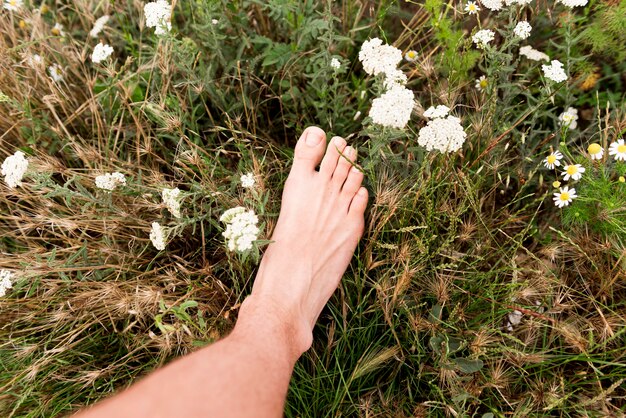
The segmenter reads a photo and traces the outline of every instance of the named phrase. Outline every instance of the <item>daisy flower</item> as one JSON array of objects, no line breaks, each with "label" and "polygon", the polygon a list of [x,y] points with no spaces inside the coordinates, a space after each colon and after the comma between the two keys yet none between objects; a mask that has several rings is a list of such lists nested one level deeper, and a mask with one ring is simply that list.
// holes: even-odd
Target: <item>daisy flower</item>
[{"label": "daisy flower", "polygon": [[482,75],[480,78],[475,80],[475,88],[479,91],[481,92],[485,90],[488,86],[488,81],[485,75]]},{"label": "daisy flower", "polygon": [[601,160],[604,154],[604,149],[597,143],[594,143],[590,144],[587,150],[592,160]]},{"label": "daisy flower", "polygon": [[586,169],[579,164],[571,164],[563,167],[564,170],[561,175],[564,176],[564,180],[567,181],[571,178],[576,181],[581,179],[582,177],[582,173],[584,173]]},{"label": "daisy flower", "polygon": [[578,110],[570,106],[567,110],[559,115],[559,122],[561,126],[564,126],[572,130],[576,129],[577,125],[578,115]]},{"label": "daisy flower", "polygon": [[465,11],[469,13],[471,15],[475,14],[481,10],[479,6],[473,1],[468,1],[465,7]]},{"label": "daisy flower", "polygon": [[554,166],[559,166],[561,165],[560,161],[563,157],[563,156],[559,151],[555,151],[551,153],[544,159],[544,164],[546,168],[550,169],[554,169],[556,167]]},{"label": "daisy flower", "polygon": [[63,30],[63,25],[57,22],[53,28],[51,29],[51,33],[56,36],[64,36],[65,34]]},{"label": "daisy flower", "polygon": [[611,144],[609,148],[609,155],[610,155],[614,156],[616,160],[621,161],[626,161],[626,145],[624,139],[619,139],[618,141]]},{"label": "daisy flower", "polygon": [[404,56],[405,60],[409,62],[413,62],[417,59],[418,55],[418,53],[414,50],[410,50],[406,52]]},{"label": "daisy flower", "polygon": [[562,208],[569,205],[573,199],[577,198],[576,191],[574,188],[569,189],[567,185],[564,187],[559,189],[560,192],[552,194],[554,195],[553,199],[557,207]]},{"label": "daisy flower", "polygon": [[62,68],[57,64],[53,64],[48,67],[48,71],[51,78],[56,82],[60,82],[63,78],[64,73]]},{"label": "daisy flower", "polygon": [[4,8],[12,12],[16,12],[20,10],[23,6],[23,0],[5,0],[4,3]]}]

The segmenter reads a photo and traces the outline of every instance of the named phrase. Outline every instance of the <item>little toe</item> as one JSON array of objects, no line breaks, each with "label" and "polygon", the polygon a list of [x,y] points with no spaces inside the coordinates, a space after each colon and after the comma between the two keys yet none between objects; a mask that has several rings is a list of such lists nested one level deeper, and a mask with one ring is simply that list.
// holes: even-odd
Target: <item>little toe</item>
[{"label": "little toe", "polygon": [[339,160],[334,171],[332,175],[332,180],[340,189],[344,183],[353,164],[356,158],[357,153],[355,149],[350,146],[347,146],[339,157]]},{"label": "little toe", "polygon": [[368,199],[368,190],[364,187],[360,187],[358,191],[354,196],[351,202],[349,210],[350,215],[358,216],[362,217],[365,211],[367,205]]},{"label": "little toe", "polygon": [[364,175],[358,168],[353,166],[349,171],[348,175],[342,188],[342,194],[346,198],[351,200],[355,195],[359,189],[363,181]]},{"label": "little toe", "polygon": [[314,126],[310,126],[305,129],[297,143],[295,149],[295,156],[292,171],[307,172],[314,172],[321,160],[324,152],[326,135],[322,129]]},{"label": "little toe", "polygon": [[340,156],[340,152],[342,152],[346,146],[346,140],[340,137],[334,137],[329,143],[325,154],[320,165],[320,173],[328,178],[330,178],[333,174],[337,165]]}]

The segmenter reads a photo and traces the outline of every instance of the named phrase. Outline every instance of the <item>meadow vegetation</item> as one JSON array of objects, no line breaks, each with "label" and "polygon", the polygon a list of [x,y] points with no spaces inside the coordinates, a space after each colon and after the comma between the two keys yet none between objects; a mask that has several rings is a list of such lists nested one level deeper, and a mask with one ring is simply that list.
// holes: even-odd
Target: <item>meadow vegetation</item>
[{"label": "meadow vegetation", "polygon": [[[626,156],[620,160],[619,140],[626,137],[626,0],[592,0],[574,8],[555,1],[505,2],[500,10],[490,10],[494,0],[477,3],[479,13],[466,11],[467,1],[193,0],[172,2],[171,30],[147,27],[143,0],[14,1],[6,0],[0,14],[0,161],[21,150],[29,164],[20,186],[0,180],[0,268],[11,274],[11,286],[0,300],[0,417],[62,416],[104,398],[174,358],[212,342],[230,332],[278,215],[282,188],[292,160],[294,143],[305,126],[316,125],[356,147],[370,197],[365,233],[350,266],[315,329],[313,346],[296,365],[284,414],[289,417],[357,416],[418,417],[624,416],[626,412]],[[403,129],[382,126],[370,117],[372,102],[389,88],[384,74],[368,75],[358,57],[362,45],[375,37],[400,50],[405,57],[398,66],[416,100]],[[446,105],[466,132],[458,152],[427,150],[418,141],[423,129],[438,119],[423,115],[429,107]],[[238,205],[253,210],[258,218],[259,238],[245,252],[229,249],[220,216]],[[527,44],[562,63],[567,80],[555,83],[541,67],[550,61],[534,61],[519,53]],[[163,201],[163,188],[179,188],[180,217]],[[149,239],[155,221],[162,227],[165,250],[158,250]],[[579,180],[564,180],[563,166],[578,164],[585,169]],[[480,30],[493,30],[493,39],[480,48],[472,37]],[[91,54],[100,42],[113,48],[111,56],[94,58]],[[521,39],[515,25],[524,20],[533,25],[529,38]],[[548,169],[546,158],[558,150],[561,165]],[[577,198],[561,200],[564,186],[575,187]],[[98,18],[110,15],[95,37],[90,34]],[[122,174],[124,183],[100,177],[114,171]]]}]

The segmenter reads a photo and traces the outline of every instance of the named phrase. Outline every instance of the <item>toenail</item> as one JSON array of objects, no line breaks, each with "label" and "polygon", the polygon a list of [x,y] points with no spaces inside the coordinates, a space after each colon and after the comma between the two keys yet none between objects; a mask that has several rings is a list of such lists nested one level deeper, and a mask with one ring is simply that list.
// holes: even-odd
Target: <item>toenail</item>
[{"label": "toenail", "polygon": [[340,147],[345,145],[346,143],[344,139],[340,137],[336,137],[333,139],[333,143],[337,146]]},{"label": "toenail", "polygon": [[355,155],[355,150],[351,146],[347,146],[344,150],[343,153],[349,158],[353,158]]},{"label": "toenail", "polygon": [[355,166],[352,166],[351,171],[355,173],[360,173],[361,171],[360,169]]},{"label": "toenail", "polygon": [[305,143],[309,146],[313,147],[318,145],[321,141],[322,137],[316,133],[312,132],[309,129],[306,134]]},{"label": "toenail", "polygon": [[368,193],[367,192],[365,188],[360,188],[358,192],[359,195],[364,196]]}]

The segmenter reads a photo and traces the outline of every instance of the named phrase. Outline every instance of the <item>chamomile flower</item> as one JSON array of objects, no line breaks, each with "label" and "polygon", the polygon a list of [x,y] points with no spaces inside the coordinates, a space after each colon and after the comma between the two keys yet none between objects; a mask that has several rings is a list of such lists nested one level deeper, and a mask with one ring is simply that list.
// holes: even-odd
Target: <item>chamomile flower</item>
[{"label": "chamomile flower", "polygon": [[478,13],[481,9],[480,8],[474,1],[468,1],[465,7],[465,11],[471,15]]},{"label": "chamomile flower", "polygon": [[2,174],[7,185],[11,188],[15,188],[22,185],[22,180],[28,168],[28,161],[25,157],[25,154],[21,151],[16,151],[14,154],[6,158],[1,166],[0,174]]},{"label": "chamomile flower", "polygon": [[18,12],[23,6],[23,0],[5,0],[4,3],[4,8],[12,12]]},{"label": "chamomile flower", "polygon": [[91,58],[94,63],[100,63],[104,61],[110,57],[114,50],[110,45],[101,42],[97,45],[96,45],[92,54]]},{"label": "chamomile flower", "polygon": [[544,164],[546,168],[550,169],[554,169],[556,167],[561,165],[560,161],[563,157],[562,153],[559,152],[559,151],[555,151],[551,153],[544,159]]},{"label": "chamomile flower", "polygon": [[166,245],[166,235],[164,230],[162,226],[157,222],[153,222],[151,225],[151,231],[149,237],[153,245],[157,250],[161,251],[165,249]]},{"label": "chamomile flower", "polygon": [[584,173],[586,169],[579,164],[571,164],[563,167],[564,170],[561,175],[563,176],[565,181],[567,181],[571,178],[576,181],[580,180],[582,177],[582,173]]},{"label": "chamomile flower", "polygon": [[472,39],[478,48],[483,49],[492,41],[495,39],[495,32],[489,29],[480,30],[473,35]]},{"label": "chamomile flower", "polygon": [[250,189],[254,187],[255,183],[254,173],[246,173],[248,174],[243,174],[240,179],[242,187]]},{"label": "chamomile flower", "polygon": [[552,60],[550,65],[542,65],[542,69],[546,78],[558,83],[567,80],[568,77],[563,68],[563,64],[557,60]]},{"label": "chamomile flower", "polygon": [[0,297],[1,297],[5,296],[8,289],[11,289],[13,284],[12,281],[14,275],[11,271],[4,269],[0,269]]},{"label": "chamomile flower", "polygon": [[571,130],[575,130],[577,126],[578,114],[578,110],[570,106],[567,110],[559,115],[559,121],[560,125],[566,127]]},{"label": "chamomile flower", "polygon": [[593,143],[588,146],[588,152],[592,160],[601,160],[604,154],[604,148],[600,145],[597,143]]},{"label": "chamomile flower", "polygon": [[522,39],[527,39],[530,35],[532,28],[532,26],[526,21],[522,21],[518,22],[513,31],[516,36]]},{"label": "chamomile flower", "polygon": [[617,141],[612,143],[609,148],[609,155],[614,156],[615,159],[619,161],[626,161],[626,145],[624,139],[620,139]]},{"label": "chamomile flower", "polygon": [[413,62],[417,59],[418,55],[418,53],[414,50],[410,50],[406,52],[404,56],[404,59],[409,62]]},{"label": "chamomile flower", "polygon": [[488,81],[485,75],[482,75],[480,78],[475,80],[475,88],[479,91],[481,92],[485,90],[488,86]]},{"label": "chamomile flower", "polygon": [[553,199],[557,207],[562,208],[569,205],[573,199],[577,198],[576,191],[574,188],[569,189],[567,185],[564,187],[559,189],[559,192],[553,194]]},{"label": "chamomile flower", "polygon": [[59,24],[61,23],[56,22],[54,26],[51,30],[51,33],[56,36],[65,36],[65,34],[63,30],[63,25]]}]

